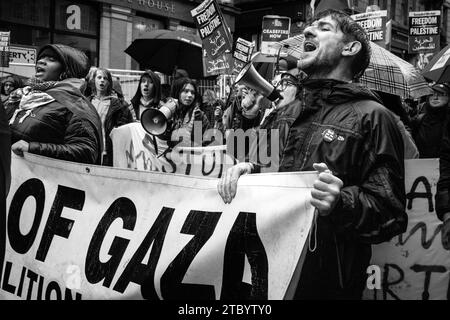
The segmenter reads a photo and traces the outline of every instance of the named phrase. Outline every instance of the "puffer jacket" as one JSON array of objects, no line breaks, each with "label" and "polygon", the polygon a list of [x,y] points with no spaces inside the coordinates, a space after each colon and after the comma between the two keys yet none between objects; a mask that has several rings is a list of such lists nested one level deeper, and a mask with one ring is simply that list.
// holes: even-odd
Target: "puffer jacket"
[{"label": "puffer jacket", "polygon": [[376,97],[367,89],[359,85],[332,80],[306,80],[297,104],[299,115],[289,129],[283,148],[279,171],[314,171],[313,163],[326,163],[331,171],[344,182],[340,199],[330,216],[319,216],[316,227],[312,232],[317,232],[316,250],[307,252],[295,298],[300,299],[360,299],[367,277],[366,271],[371,255],[371,244],[386,241],[406,230],[407,216],[405,212],[404,161],[402,136],[391,113],[377,101]]},{"label": "puffer jacket", "polygon": [[80,92],[81,80],[73,78],[69,78],[59,82],[45,92],[56,100],[33,109],[31,115],[20,121],[26,111],[20,111],[15,118],[14,122],[10,124],[12,144],[22,139],[29,142],[29,152],[36,154],[63,160],[92,164],[99,164],[102,147],[102,136],[100,119],[94,107]]}]

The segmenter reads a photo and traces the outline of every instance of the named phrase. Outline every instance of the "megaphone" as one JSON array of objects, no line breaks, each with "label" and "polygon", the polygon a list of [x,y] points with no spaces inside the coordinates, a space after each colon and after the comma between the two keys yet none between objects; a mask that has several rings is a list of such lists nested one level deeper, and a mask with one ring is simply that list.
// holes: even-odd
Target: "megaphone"
[{"label": "megaphone", "polygon": [[167,123],[173,116],[178,107],[178,101],[175,99],[170,99],[158,109],[154,108],[149,108],[143,111],[141,118],[141,124],[146,132],[153,135],[161,135],[166,131],[167,127]]},{"label": "megaphone", "polygon": [[277,89],[260,75],[254,67],[250,61],[240,72],[236,78],[235,83],[239,83],[245,85],[250,88],[261,93],[265,97],[271,101],[274,101],[278,99],[283,98],[282,97]]}]

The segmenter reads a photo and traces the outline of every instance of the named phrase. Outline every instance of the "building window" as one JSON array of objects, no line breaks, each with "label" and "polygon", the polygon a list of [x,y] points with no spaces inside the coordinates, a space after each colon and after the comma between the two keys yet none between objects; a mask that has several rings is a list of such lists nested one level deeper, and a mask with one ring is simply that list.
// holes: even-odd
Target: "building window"
[{"label": "building window", "polygon": [[390,5],[390,13],[389,15],[391,19],[395,20],[396,12],[396,4],[395,0],[391,0]]},{"label": "building window", "polygon": [[143,37],[148,32],[154,30],[160,29],[164,29],[164,22],[160,20],[142,16],[138,15],[137,15],[133,17],[133,24],[132,39],[135,40],[135,39]]},{"label": "building window", "polygon": [[64,1],[58,0],[55,4],[55,29],[63,31],[75,32],[94,36],[98,33],[99,16],[95,6],[69,1]]},{"label": "building window", "polygon": [[26,45],[38,47],[42,46],[51,42],[50,32],[48,30],[25,26],[11,24],[0,21],[0,31],[11,31],[11,37],[10,39],[11,45]]},{"label": "building window", "polygon": [[33,46],[37,48],[43,45],[51,43],[60,43],[72,46],[85,52],[90,59],[92,64],[98,65],[98,53],[99,15],[99,5],[82,0],[75,1],[61,0],[32,0],[22,1],[0,0],[0,31],[11,31],[11,45],[21,46]]},{"label": "building window", "polygon": [[189,26],[181,22],[179,23],[181,24],[177,25],[176,30],[184,31],[185,32],[194,34],[198,34],[198,29],[193,25],[191,25]]},{"label": "building window", "polygon": [[402,0],[401,3],[402,20],[402,24],[406,26],[408,25],[408,13],[407,15],[408,9],[408,5],[407,0]]},{"label": "building window", "polygon": [[89,38],[81,36],[56,33],[54,36],[54,43],[58,43],[67,45],[81,50],[87,55],[90,60],[91,64],[98,67],[97,41],[97,39]]},{"label": "building window", "polygon": [[50,0],[36,0],[22,1],[0,0],[0,21],[6,21],[8,22],[34,26],[39,27],[50,27]]}]

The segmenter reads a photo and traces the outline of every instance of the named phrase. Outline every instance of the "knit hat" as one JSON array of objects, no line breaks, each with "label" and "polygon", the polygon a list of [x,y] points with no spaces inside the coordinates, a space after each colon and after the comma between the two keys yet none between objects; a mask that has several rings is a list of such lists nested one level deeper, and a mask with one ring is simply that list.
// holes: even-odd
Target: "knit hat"
[{"label": "knit hat", "polygon": [[440,84],[436,84],[431,87],[434,91],[441,93],[447,94],[447,96],[450,92],[450,86],[448,84],[444,83],[438,83]]},{"label": "knit hat", "polygon": [[60,44],[48,44],[41,47],[38,53],[38,60],[44,56],[48,56],[53,57],[63,64],[64,70],[68,78],[84,78],[88,74],[90,67],[89,58],[81,51],[75,48],[66,45]]}]

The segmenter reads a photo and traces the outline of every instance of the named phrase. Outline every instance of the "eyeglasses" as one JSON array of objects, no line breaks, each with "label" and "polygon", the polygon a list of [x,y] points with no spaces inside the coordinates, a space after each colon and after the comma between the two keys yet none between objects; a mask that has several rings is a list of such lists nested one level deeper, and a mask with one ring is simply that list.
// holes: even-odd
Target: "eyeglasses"
[{"label": "eyeglasses", "polygon": [[283,78],[285,79],[280,80],[277,85],[276,88],[278,90],[283,91],[289,86],[297,86],[297,82],[294,81],[288,78]]}]

